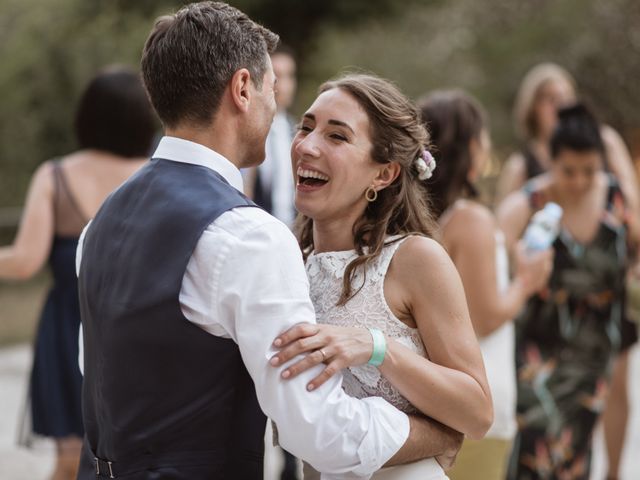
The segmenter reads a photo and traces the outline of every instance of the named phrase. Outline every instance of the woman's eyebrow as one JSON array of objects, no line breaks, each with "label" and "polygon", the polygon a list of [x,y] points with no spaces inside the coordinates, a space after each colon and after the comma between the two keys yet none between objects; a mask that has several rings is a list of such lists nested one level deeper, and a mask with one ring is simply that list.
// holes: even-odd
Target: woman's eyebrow
[{"label": "woman's eyebrow", "polygon": [[354,134],[356,134],[355,133],[352,127],[343,121],[337,120],[332,119],[328,121],[329,124],[334,125],[346,127],[348,129]]}]

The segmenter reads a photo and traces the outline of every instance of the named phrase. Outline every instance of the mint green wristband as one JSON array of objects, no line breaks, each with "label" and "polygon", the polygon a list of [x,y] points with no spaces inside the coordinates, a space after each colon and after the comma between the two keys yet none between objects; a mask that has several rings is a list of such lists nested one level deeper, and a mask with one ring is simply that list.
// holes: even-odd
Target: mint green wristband
[{"label": "mint green wristband", "polygon": [[386,340],[384,334],[380,330],[376,329],[368,328],[369,331],[372,337],[373,341],[373,349],[371,357],[368,362],[368,364],[378,367],[383,363],[385,357],[386,351]]}]

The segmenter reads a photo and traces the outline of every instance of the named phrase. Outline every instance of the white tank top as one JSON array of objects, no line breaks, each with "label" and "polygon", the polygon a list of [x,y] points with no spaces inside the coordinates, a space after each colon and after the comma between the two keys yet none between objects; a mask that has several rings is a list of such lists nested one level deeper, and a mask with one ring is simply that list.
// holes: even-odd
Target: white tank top
[{"label": "white tank top", "polygon": [[[315,308],[318,323],[322,323],[343,326],[358,326],[378,329],[411,350],[422,356],[426,356],[426,351],[418,329],[409,327],[394,315],[388,305],[384,296],[384,280],[391,260],[397,249],[407,237],[396,236],[387,238],[381,254],[367,265],[364,273],[359,269],[352,284],[356,294],[344,306],[336,306],[342,290],[345,267],[357,257],[357,252],[353,251],[313,253],[307,258],[306,267],[310,285],[310,296]],[[382,397],[404,413],[413,413],[418,412],[373,365],[364,365],[343,370],[343,388],[348,395],[358,398],[373,396]],[[428,458],[415,463],[382,469],[375,473],[371,480],[449,480],[435,458]]]},{"label": "white tank top", "polygon": [[[365,275],[360,268],[353,280],[353,291],[359,292],[343,306],[336,306],[342,290],[344,272],[347,265],[358,256],[355,251],[329,252],[312,254],[307,258],[306,267],[310,283],[310,296],[315,308],[318,323],[322,323],[343,326],[356,326],[379,329],[421,356],[426,356],[426,351],[417,328],[411,328],[397,318],[391,311],[384,296],[384,279],[393,255],[405,238],[390,237],[379,256],[366,266]],[[343,389],[351,396],[359,398],[371,396],[380,396],[400,410],[407,413],[415,413],[416,409],[383,377],[376,366],[365,365],[348,368],[344,373]]]},{"label": "white tank top", "polygon": [[[486,435],[486,438],[511,439],[515,435],[516,429],[515,411],[516,403],[516,384],[514,351],[515,347],[514,330],[514,325],[512,321],[508,321],[488,336],[481,338],[479,342],[485,365],[486,372],[493,399],[494,417],[494,423]],[[503,292],[508,288],[509,282],[508,256],[506,251],[504,235],[501,231],[496,231],[496,265],[498,292]]]}]

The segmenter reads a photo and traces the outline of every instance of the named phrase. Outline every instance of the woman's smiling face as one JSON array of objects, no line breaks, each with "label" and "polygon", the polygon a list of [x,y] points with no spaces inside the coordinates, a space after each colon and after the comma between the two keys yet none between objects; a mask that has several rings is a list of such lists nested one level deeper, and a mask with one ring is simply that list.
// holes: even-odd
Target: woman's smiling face
[{"label": "woman's smiling face", "polygon": [[373,161],[371,155],[372,148],[369,117],[353,96],[338,87],[321,93],[303,117],[291,148],[292,166],[296,183],[295,203],[299,212],[315,220],[330,220],[345,217],[358,218],[367,206],[365,191],[371,186],[383,165]]}]

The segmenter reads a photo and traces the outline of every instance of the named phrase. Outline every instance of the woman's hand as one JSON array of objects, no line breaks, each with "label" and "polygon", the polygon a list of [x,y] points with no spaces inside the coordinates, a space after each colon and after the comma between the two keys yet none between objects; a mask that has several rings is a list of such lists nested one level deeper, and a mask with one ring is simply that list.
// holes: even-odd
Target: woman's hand
[{"label": "woman's hand", "polygon": [[371,357],[373,349],[373,338],[366,328],[333,326],[331,325],[302,323],[291,328],[276,338],[274,342],[274,346],[281,349],[279,353],[273,356],[270,361],[271,366],[279,366],[304,353],[309,352],[304,358],[286,368],[282,373],[282,377],[286,379],[292,378],[314,366],[322,363],[326,364],[325,370],[307,385],[307,389],[311,391],[317,388],[338,372],[346,367],[366,364]]},{"label": "woman's hand", "polygon": [[539,291],[547,285],[550,276],[553,268],[554,251],[550,248],[540,251],[532,252],[528,252],[523,241],[519,241],[516,245],[515,253],[516,267],[516,278],[522,282],[526,295],[529,296]]}]

